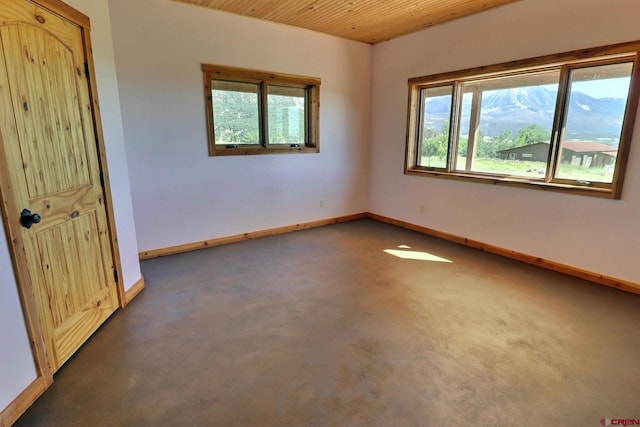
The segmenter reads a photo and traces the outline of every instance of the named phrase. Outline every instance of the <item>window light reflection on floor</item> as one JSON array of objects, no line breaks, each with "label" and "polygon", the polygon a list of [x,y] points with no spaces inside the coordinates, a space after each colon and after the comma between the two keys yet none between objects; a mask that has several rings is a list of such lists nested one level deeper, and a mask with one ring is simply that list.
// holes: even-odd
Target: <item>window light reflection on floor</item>
[{"label": "window light reflection on floor", "polygon": [[385,249],[384,252],[391,255],[404,259],[447,263],[452,263],[452,261],[426,252],[406,250],[412,247],[405,245],[399,245],[397,249]]}]

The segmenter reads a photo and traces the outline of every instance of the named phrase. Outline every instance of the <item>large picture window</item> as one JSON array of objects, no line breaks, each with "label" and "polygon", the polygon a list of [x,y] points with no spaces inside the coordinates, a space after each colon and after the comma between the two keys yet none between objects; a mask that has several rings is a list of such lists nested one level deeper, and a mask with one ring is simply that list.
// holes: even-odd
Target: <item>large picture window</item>
[{"label": "large picture window", "polygon": [[624,44],[518,61],[475,69],[409,79],[409,112],[405,173],[547,189],[614,198],[620,198],[638,100],[638,80],[637,59],[640,42]]},{"label": "large picture window", "polygon": [[303,152],[318,152],[319,89],[320,79],[203,64],[209,148],[209,155],[235,155]]}]

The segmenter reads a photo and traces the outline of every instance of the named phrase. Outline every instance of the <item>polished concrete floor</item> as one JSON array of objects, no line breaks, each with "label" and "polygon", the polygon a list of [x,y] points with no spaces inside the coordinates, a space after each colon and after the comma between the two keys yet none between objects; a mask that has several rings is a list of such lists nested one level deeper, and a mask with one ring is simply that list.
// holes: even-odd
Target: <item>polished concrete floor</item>
[{"label": "polished concrete floor", "polygon": [[124,310],[118,311],[56,375],[54,384],[19,421],[18,426],[578,426],[599,426],[601,418],[640,418],[640,297],[460,246],[370,220],[362,220],[145,261],[142,266],[148,287]]}]

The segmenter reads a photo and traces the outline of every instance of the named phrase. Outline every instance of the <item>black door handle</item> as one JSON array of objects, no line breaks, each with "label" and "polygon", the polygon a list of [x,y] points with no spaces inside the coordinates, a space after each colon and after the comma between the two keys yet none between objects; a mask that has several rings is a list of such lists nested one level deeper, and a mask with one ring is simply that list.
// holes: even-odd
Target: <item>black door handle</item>
[{"label": "black door handle", "polygon": [[31,228],[32,225],[38,223],[42,220],[40,215],[36,213],[32,213],[31,211],[27,209],[23,209],[20,216],[20,221],[23,227],[27,228]]}]

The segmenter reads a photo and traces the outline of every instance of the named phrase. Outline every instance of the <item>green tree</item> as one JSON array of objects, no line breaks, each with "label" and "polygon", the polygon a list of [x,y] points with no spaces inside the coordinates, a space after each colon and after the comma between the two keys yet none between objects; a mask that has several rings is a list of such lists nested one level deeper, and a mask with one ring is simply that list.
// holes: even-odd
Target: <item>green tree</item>
[{"label": "green tree", "polygon": [[483,138],[478,141],[477,148],[477,156],[483,158],[496,158],[500,157],[498,151],[513,147],[513,139],[511,131],[505,130],[501,135],[488,139]]},{"label": "green tree", "polygon": [[515,144],[514,146],[528,145],[550,140],[551,135],[549,131],[543,127],[539,125],[534,124],[520,129],[514,140]]},{"label": "green tree", "polygon": [[257,144],[259,140],[258,99],[256,93],[248,93],[235,91],[213,90],[213,97],[214,129],[216,141],[225,142]]},{"label": "green tree", "polygon": [[449,128],[449,123],[447,120],[443,126],[442,131],[438,131],[432,128],[425,127],[423,130],[423,141],[421,149],[423,158],[427,158],[436,157],[440,159],[446,158],[448,150]]},{"label": "green tree", "polygon": [[468,138],[460,137],[458,139],[458,156],[466,157],[467,156],[468,144]]}]

